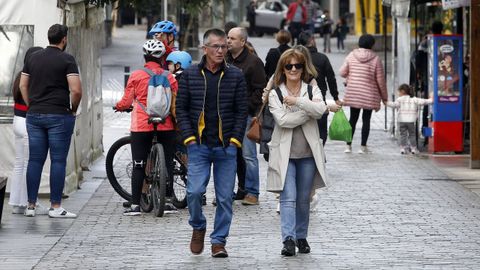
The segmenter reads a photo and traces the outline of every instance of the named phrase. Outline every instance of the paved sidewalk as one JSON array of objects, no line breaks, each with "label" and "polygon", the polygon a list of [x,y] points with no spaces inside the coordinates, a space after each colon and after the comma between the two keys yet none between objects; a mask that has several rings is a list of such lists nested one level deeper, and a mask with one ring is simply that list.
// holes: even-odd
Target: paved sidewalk
[{"label": "paved sidewalk", "polygon": [[[320,192],[320,203],[312,214],[309,235],[312,253],[284,259],[280,255],[281,246],[279,216],[275,211],[276,203],[274,194],[265,192],[266,163],[260,156],[261,186],[260,205],[246,207],[236,202],[234,208],[234,218],[227,247],[230,257],[226,259],[211,258],[208,240],[203,255],[191,255],[188,248],[191,234],[187,209],[158,219],[147,213],[138,217],[124,217],[121,198],[114,192],[106,179],[103,157],[92,165],[80,190],[64,201],[65,206],[80,215],[74,220],[50,219],[44,215],[31,218],[10,214],[10,208],[5,207],[0,232],[0,269],[243,269],[459,269],[480,269],[480,197],[455,181],[426,155],[400,155],[395,142],[384,130],[383,112],[374,114],[369,143],[372,153],[365,155],[343,153],[344,143],[328,141],[326,147],[329,188]],[[110,106],[119,94],[115,92],[119,83],[123,84],[123,65],[141,66],[140,48],[132,40],[143,41],[143,31],[128,26],[116,33],[113,47],[105,50],[102,57],[104,82],[103,89],[111,94],[105,97],[104,141],[106,148],[128,131],[129,114],[112,113]],[[267,37],[251,39],[262,59],[274,42]],[[207,236],[212,231],[214,207],[209,203],[204,209],[208,221]],[[343,60],[344,55],[331,53],[329,57],[336,71]],[[355,153],[360,144],[357,131],[353,146]],[[213,198],[213,191],[211,185],[207,193],[208,203]]]}]

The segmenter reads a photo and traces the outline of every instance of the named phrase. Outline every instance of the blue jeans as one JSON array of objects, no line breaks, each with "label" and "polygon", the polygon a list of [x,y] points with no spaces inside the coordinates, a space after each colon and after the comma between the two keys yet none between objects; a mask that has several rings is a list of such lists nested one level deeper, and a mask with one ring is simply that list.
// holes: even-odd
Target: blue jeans
[{"label": "blue jeans", "polygon": [[27,170],[27,184],[28,202],[34,204],[37,200],[42,171],[49,149],[50,151],[51,166],[50,169],[50,199],[51,203],[60,203],[65,181],[66,167],[66,161],[70,145],[72,135],[75,123],[75,117],[71,114],[47,114],[27,113],[26,123],[29,141],[29,160]]},{"label": "blue jeans", "polygon": [[290,159],[288,165],[284,188],[280,195],[280,209],[281,223],[282,241],[285,241],[287,237],[291,237],[294,239],[307,239],[309,221],[310,199],[311,190],[316,169],[314,158],[304,158],[302,159]]},{"label": "blue jeans", "polygon": [[[247,138],[245,134],[243,141],[242,148],[242,152],[245,163],[246,172],[245,173],[245,189],[246,193],[253,196],[258,197],[259,193],[259,165],[257,157],[256,144],[255,142]],[[247,130],[250,125],[252,121],[252,117],[248,115],[247,124]]]},{"label": "blue jeans", "polygon": [[226,148],[220,147],[209,148],[205,145],[201,144],[194,144],[187,146],[188,156],[188,169],[187,198],[188,208],[190,216],[189,223],[195,230],[204,230],[207,225],[206,219],[202,211],[202,197],[206,190],[210,177],[211,166],[213,163],[214,184],[216,200],[217,204],[214,223],[214,229],[210,236],[212,244],[225,244],[228,236],[233,214],[232,207],[235,182],[236,168],[236,156],[237,148],[231,145]]}]

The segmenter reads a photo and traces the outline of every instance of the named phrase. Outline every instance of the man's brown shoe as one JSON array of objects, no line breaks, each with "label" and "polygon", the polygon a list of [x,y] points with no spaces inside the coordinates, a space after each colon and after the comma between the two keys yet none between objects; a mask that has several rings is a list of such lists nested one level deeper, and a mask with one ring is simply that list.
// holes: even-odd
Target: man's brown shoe
[{"label": "man's brown shoe", "polygon": [[212,244],[212,257],[219,258],[224,258],[228,257],[228,254],[226,250],[224,245],[222,244]]},{"label": "man's brown shoe", "polygon": [[259,203],[258,199],[257,197],[253,195],[247,194],[242,201],[242,204],[245,205],[258,205]]},{"label": "man's brown shoe", "polygon": [[206,230],[195,230],[194,228],[192,235],[190,246],[190,249],[193,254],[197,255],[202,253],[204,248],[204,241]]}]

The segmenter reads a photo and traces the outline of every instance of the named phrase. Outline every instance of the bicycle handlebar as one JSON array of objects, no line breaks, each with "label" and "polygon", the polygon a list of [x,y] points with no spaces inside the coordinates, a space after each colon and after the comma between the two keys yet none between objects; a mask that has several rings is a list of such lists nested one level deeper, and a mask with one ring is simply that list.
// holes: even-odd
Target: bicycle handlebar
[{"label": "bicycle handlebar", "polygon": [[116,112],[126,112],[128,113],[132,111],[133,110],[133,106],[131,106],[127,109],[123,110],[118,110],[115,105],[114,107],[113,105],[112,109]]}]

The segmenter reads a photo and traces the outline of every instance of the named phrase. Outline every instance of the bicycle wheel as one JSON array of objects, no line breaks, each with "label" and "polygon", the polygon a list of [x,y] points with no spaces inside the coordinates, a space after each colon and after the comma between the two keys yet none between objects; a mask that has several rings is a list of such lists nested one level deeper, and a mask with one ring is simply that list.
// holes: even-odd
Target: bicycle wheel
[{"label": "bicycle wheel", "polygon": [[[175,207],[181,209],[185,208],[187,205],[186,186],[187,188],[187,169],[184,163],[176,153],[175,155],[174,163],[173,180],[173,200],[172,202]],[[186,155],[181,153],[180,153],[180,155]]]},{"label": "bicycle wheel", "polygon": [[151,194],[151,186],[145,179],[140,200],[140,206],[143,212],[149,213],[150,212],[153,210],[153,202]]},{"label": "bicycle wheel", "polygon": [[123,198],[128,201],[131,201],[131,181],[133,165],[130,143],[132,142],[130,136],[126,136],[119,139],[112,145],[108,151],[106,158],[106,169],[107,177],[114,190]]},{"label": "bicycle wheel", "polygon": [[167,175],[166,165],[163,148],[162,144],[155,144],[152,148],[149,157],[149,162],[153,162],[151,164],[155,165],[151,167],[150,174],[150,178],[152,182],[151,187],[151,192],[153,203],[153,209],[155,216],[160,217],[164,214],[166,190]]}]

